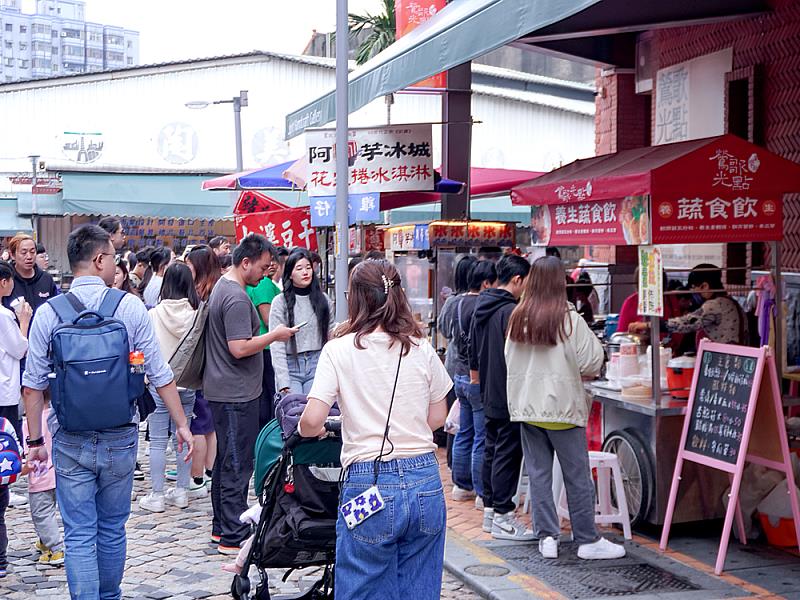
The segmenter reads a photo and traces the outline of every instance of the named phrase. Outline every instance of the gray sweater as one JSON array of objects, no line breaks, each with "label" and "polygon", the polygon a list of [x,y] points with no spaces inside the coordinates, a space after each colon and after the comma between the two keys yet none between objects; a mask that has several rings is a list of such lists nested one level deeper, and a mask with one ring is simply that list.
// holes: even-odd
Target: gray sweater
[{"label": "gray sweater", "polygon": [[[294,325],[308,321],[307,325],[301,328],[294,336],[294,342],[273,342],[270,346],[271,355],[276,381],[276,390],[288,388],[290,383],[287,353],[292,352],[298,353],[321,350],[323,345],[319,332],[318,322],[310,301],[310,297],[297,295],[294,310]],[[280,294],[273,300],[270,310],[269,327],[271,331],[279,325],[288,325],[288,313],[284,294]],[[332,302],[326,294],[330,312],[329,327],[329,334],[334,329],[334,310]]]}]

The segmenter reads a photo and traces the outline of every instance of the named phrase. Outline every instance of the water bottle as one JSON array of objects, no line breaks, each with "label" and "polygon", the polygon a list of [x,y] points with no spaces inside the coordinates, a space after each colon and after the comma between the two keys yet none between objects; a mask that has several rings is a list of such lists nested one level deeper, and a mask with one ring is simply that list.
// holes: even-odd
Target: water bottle
[{"label": "water bottle", "polygon": [[143,351],[132,351],[129,355],[129,359],[131,371],[132,374],[140,374],[140,375],[145,373],[145,357]]}]

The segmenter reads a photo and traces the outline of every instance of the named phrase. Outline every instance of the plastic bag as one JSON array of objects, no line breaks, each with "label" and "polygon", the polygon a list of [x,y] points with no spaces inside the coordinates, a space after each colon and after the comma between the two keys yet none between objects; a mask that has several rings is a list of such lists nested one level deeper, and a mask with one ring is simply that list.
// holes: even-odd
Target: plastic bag
[{"label": "plastic bag", "polygon": [[456,399],[451,408],[446,418],[446,421],[444,427],[444,431],[449,434],[454,435],[460,430],[460,400]]}]

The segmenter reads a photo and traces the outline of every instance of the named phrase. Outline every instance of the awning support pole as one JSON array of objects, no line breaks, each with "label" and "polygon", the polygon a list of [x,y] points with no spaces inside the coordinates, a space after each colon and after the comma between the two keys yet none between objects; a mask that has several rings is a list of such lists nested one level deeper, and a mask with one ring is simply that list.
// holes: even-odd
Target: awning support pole
[{"label": "awning support pole", "polygon": [[336,200],[334,241],[335,245],[335,305],[336,321],[341,323],[347,319],[347,303],[345,297],[348,281],[348,181],[349,177],[348,162],[348,117],[349,113],[348,82],[348,43],[349,39],[348,24],[348,0],[337,0],[336,23],[336,138]]},{"label": "awning support pole", "polygon": [[471,154],[471,135],[472,131],[471,112],[471,63],[467,62],[448,70],[447,75],[447,88],[442,101],[442,119],[445,123],[442,128],[443,149],[442,153],[443,177],[465,182],[465,189],[459,194],[443,194],[441,217],[445,219],[469,219],[469,202]]},{"label": "awning support pole", "polygon": [[[775,312],[775,361],[779,384],[782,386],[783,382],[783,369],[784,365],[783,338],[782,324],[783,322],[783,294],[781,274],[782,267],[781,254],[781,242],[776,241],[772,243],[772,259],[774,272],[775,294],[775,302],[774,306]],[[782,389],[777,391],[782,394]]]},{"label": "awning support pole", "polygon": [[651,323],[651,361],[653,384],[652,388],[653,392],[653,404],[657,407],[660,405],[662,392],[661,387],[661,374],[660,333],[660,317],[656,316],[650,317]]}]

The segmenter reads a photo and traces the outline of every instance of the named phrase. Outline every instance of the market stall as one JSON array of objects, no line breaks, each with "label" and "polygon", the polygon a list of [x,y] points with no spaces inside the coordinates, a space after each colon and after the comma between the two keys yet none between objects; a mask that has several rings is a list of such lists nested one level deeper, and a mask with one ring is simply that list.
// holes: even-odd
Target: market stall
[{"label": "market stall", "polygon": [[491,222],[472,220],[467,221],[435,221],[428,223],[392,225],[384,228],[384,246],[388,257],[399,271],[407,295],[413,311],[419,320],[430,325],[431,339],[437,349],[445,345],[444,340],[439,338],[435,319],[450,292],[457,262],[465,255],[479,252],[489,259],[498,259],[504,250],[514,248],[516,237],[516,222]]},{"label": "market stall", "polygon": [[[577,161],[512,190],[512,202],[532,206],[532,228],[538,245],[565,245],[611,244],[617,247],[617,260],[629,263],[626,271],[618,262],[614,270],[631,273],[637,255],[656,257],[651,247],[666,244],[769,242],[775,289],[774,315],[782,315],[780,250],[784,193],[800,192],[800,166],[734,136],[726,136],[648,147]],[[652,360],[642,358],[638,364],[651,364],[635,396],[603,380],[587,388],[602,412],[603,448],[617,453],[625,471],[626,493],[632,520],[659,524],[663,522],[687,401],[664,389],[660,352],[650,352]],[[682,473],[682,500],[673,522],[695,521],[723,515],[721,496],[728,484],[728,477],[690,464]],[[648,275],[650,265],[640,262],[639,314],[651,314],[650,340],[659,340],[664,292],[647,294],[648,282],[658,289],[662,274]],[[776,348],[782,348],[781,327],[775,327],[772,340]],[[629,348],[633,366],[644,348]]]}]

